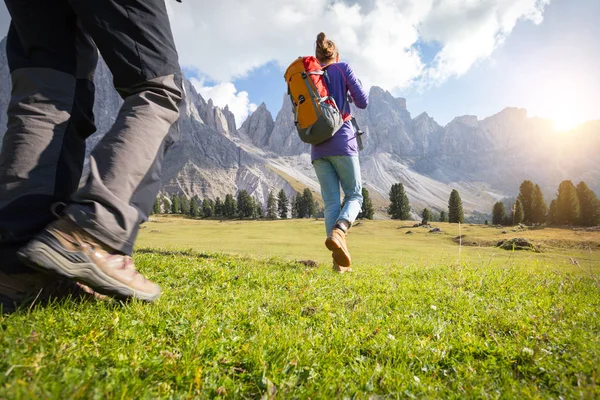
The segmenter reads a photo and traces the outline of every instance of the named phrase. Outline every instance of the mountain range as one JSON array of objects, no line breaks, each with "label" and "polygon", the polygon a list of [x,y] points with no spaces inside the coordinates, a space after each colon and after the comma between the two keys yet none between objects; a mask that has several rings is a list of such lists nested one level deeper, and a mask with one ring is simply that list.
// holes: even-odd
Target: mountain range
[{"label": "mountain range", "polygon": [[[353,113],[362,129],[365,148],[361,155],[363,184],[368,188],[379,215],[383,217],[391,184],[399,182],[404,184],[415,216],[425,207],[438,211],[446,209],[451,189],[459,190],[466,214],[479,213],[489,214],[495,201],[516,195],[523,180],[528,179],[540,185],[549,203],[561,180],[585,181],[596,193],[600,192],[600,121],[590,121],[567,133],[555,133],[551,121],[527,117],[527,111],[519,108],[507,108],[492,116],[481,120],[474,116],[459,116],[443,127],[425,112],[412,118],[405,99],[395,97],[379,87],[372,87],[369,94],[369,107],[365,110],[354,109]],[[274,117],[263,103],[238,128],[230,109],[216,107],[200,95],[189,81],[184,80],[185,97],[178,122],[170,131],[170,145],[165,158],[161,196],[175,193],[204,198],[215,198],[244,189],[265,205],[269,191],[285,190],[290,197],[308,187],[319,197],[319,185],[310,162],[309,146],[300,141],[295,131],[290,99],[284,94],[282,109]],[[97,131],[88,141],[88,152],[94,147],[113,123],[122,101],[112,86],[112,75],[104,62],[100,59],[95,76],[96,93],[95,110]],[[10,95],[10,81],[4,41],[0,45],[0,139],[6,130],[6,110]],[[482,99],[490,94],[482,93]]]}]

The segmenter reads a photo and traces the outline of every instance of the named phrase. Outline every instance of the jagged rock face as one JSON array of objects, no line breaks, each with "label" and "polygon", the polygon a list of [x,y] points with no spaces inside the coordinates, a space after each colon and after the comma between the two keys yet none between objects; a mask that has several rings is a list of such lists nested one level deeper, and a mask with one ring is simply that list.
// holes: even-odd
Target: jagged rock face
[{"label": "jagged rock face", "polygon": [[369,96],[369,107],[365,110],[355,110],[354,112],[357,116],[357,121],[361,127],[366,133],[365,142],[365,153],[373,155],[377,153],[388,153],[402,155],[407,155],[412,153],[416,147],[414,142],[409,133],[412,127],[412,121],[410,117],[410,113],[406,110],[406,104],[404,99],[394,99],[389,92],[386,92],[379,88],[375,87],[371,89]]},{"label": "jagged rock face", "polygon": [[272,153],[284,156],[291,156],[298,155],[309,152],[311,146],[301,141],[297,133],[294,121],[294,115],[292,109],[292,104],[289,96],[285,95],[282,108],[278,114],[275,123],[272,133],[269,138],[267,147]]},{"label": "jagged rock face", "polygon": [[255,112],[250,115],[242,125],[238,133],[241,136],[246,135],[254,146],[264,149],[268,146],[270,138],[275,126],[272,116],[264,103],[262,103],[256,110]]},{"label": "jagged rock face", "polygon": [[444,133],[443,129],[435,120],[425,113],[424,112],[412,121],[412,130],[411,135],[412,139],[415,144],[414,152],[422,156],[431,155],[436,155],[443,149],[442,140]]},{"label": "jagged rock face", "polygon": [[192,88],[189,93],[193,92],[192,99],[193,105],[197,108],[199,117],[204,123],[224,136],[230,136],[236,132],[236,127],[235,118],[227,106],[223,109],[215,107],[211,98],[207,103],[193,88],[193,85],[188,83],[187,86]]}]

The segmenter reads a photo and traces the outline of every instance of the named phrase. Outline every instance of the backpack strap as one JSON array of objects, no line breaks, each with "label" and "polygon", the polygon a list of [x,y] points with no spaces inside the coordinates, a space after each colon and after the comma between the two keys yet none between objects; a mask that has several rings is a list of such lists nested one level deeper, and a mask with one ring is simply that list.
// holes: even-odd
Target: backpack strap
[{"label": "backpack strap", "polygon": [[[344,101],[341,110],[337,105],[333,96],[330,96],[333,102],[340,113],[344,121],[345,122],[349,121],[352,117],[350,112],[345,118],[344,115],[344,111],[348,101],[347,92],[346,90],[346,96],[344,97]],[[344,79],[344,83],[347,89],[347,81],[342,69],[334,63],[323,67],[325,82],[328,87],[329,92],[329,86],[330,80],[327,71],[328,68],[333,65],[340,71]]]},{"label": "backpack strap", "polygon": [[[302,75],[303,80],[308,90],[310,94],[311,92],[311,98],[315,112],[318,115],[319,112],[317,102],[321,101],[321,97],[320,96],[315,89],[311,78],[310,80],[309,77],[310,73],[303,72]],[[306,99],[307,102],[310,99]]]}]

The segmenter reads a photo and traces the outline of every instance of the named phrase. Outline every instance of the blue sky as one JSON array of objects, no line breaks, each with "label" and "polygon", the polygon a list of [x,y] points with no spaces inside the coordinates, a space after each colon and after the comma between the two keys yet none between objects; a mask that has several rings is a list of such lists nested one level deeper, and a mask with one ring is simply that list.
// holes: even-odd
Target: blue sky
[{"label": "blue sky", "polygon": [[[469,114],[484,118],[509,106],[526,108],[530,115],[556,119],[558,127],[568,127],[584,120],[600,119],[600,46],[598,42],[600,35],[600,0],[311,0],[312,8],[307,8],[302,0],[201,0],[178,3],[166,0],[183,69],[204,97],[210,97],[219,105],[229,104],[239,124],[258,104],[264,102],[275,116],[280,109],[285,89],[282,77],[285,68],[296,56],[312,54],[316,33],[323,30],[337,43],[343,59],[349,62],[366,85],[378,85],[395,95],[407,98],[409,110],[415,116],[425,110],[443,125],[456,116]],[[0,30],[7,31],[9,18],[4,6],[0,3]]]},{"label": "blue sky", "polygon": [[[527,108],[530,114],[550,118],[559,118],[558,113],[576,113],[570,109],[582,107],[581,116],[575,115],[574,119],[600,119],[600,0],[558,0],[551,2],[545,11],[543,22],[538,25],[528,22],[519,22],[503,46],[493,52],[492,57],[474,66],[463,76],[449,80],[438,87],[419,93],[412,89],[399,94],[407,98],[410,109],[415,115],[425,110],[439,122],[448,123],[453,117],[465,114],[476,115],[482,118],[493,114],[508,106]],[[549,100],[557,106],[549,105]]]}]

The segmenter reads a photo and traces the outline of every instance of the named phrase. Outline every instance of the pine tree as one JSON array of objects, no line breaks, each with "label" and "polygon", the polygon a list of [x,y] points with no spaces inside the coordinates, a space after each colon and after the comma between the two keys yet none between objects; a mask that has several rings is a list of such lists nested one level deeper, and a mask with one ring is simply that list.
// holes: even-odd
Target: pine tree
[{"label": "pine tree", "polygon": [[555,199],[551,201],[547,217],[547,223],[550,224],[558,224],[557,200]]},{"label": "pine tree", "polygon": [[440,213],[439,220],[441,222],[447,222],[447,216],[446,212],[442,210]]},{"label": "pine tree", "polygon": [[288,218],[288,214],[289,208],[288,199],[284,190],[282,188],[279,192],[277,200],[277,210],[280,218],[282,219],[286,219]]},{"label": "pine tree", "polygon": [[153,207],[152,213],[155,214],[160,214],[161,212],[161,202],[159,197],[158,196]]},{"label": "pine tree", "polygon": [[579,226],[595,226],[600,224],[599,217],[600,217],[599,213],[600,203],[595,193],[582,181],[577,185],[576,190],[580,207]]},{"label": "pine tree", "polygon": [[422,213],[422,220],[421,224],[424,225],[428,224],[432,219],[431,216],[432,218],[431,211],[430,213],[429,209],[425,208]]},{"label": "pine tree", "polygon": [[313,217],[316,213],[316,205],[311,191],[307,188],[305,188],[302,195],[302,201],[303,213],[305,218],[309,218]]},{"label": "pine tree", "polygon": [[198,208],[198,204],[195,198],[193,196],[190,201],[190,210],[189,215],[192,217],[197,218],[199,215]]},{"label": "pine tree", "polygon": [[535,188],[534,183],[526,179],[520,186],[520,191],[518,199],[521,203],[523,210],[524,214],[524,218],[522,222],[525,222],[525,224],[531,224],[533,219],[533,207]]},{"label": "pine tree", "polygon": [[492,223],[494,225],[500,225],[504,224],[506,217],[506,210],[503,202],[496,202],[493,208]]},{"label": "pine tree", "polygon": [[205,198],[202,203],[202,209],[204,217],[209,218],[213,216],[213,206],[211,206],[211,201],[210,203],[209,199]]},{"label": "pine tree", "polygon": [[534,190],[532,208],[532,212],[531,223],[536,224],[542,224],[546,221],[546,217],[548,213],[548,207],[546,203],[542,192],[540,186],[536,184]]},{"label": "pine tree", "polygon": [[513,223],[517,225],[522,223],[524,219],[524,215],[525,215],[522,203],[519,199],[517,199],[514,206],[514,218]]},{"label": "pine tree", "polygon": [[392,219],[407,220],[410,218],[410,205],[402,183],[393,184],[390,190],[389,198],[391,203],[388,209],[388,213]]},{"label": "pine tree", "polygon": [[238,214],[240,218],[252,218],[254,214],[255,210],[255,206],[254,201],[246,190],[241,190],[237,196],[237,208]]},{"label": "pine tree", "polygon": [[215,208],[214,215],[217,217],[223,217],[224,215],[223,203],[219,196],[217,197],[215,201]]},{"label": "pine tree", "polygon": [[503,225],[507,226],[511,226],[513,225],[514,213],[511,211],[509,214],[508,212],[504,220]]},{"label": "pine tree", "polygon": [[454,189],[451,193],[448,205],[449,209],[448,218],[450,223],[464,223],[464,214],[463,210],[462,201],[459,194],[457,190]]},{"label": "pine tree", "polygon": [[225,198],[224,204],[223,207],[223,216],[227,218],[235,218],[236,215],[237,205],[232,195],[231,194],[227,194]]},{"label": "pine tree", "polygon": [[291,218],[294,219],[298,218],[298,212],[297,214],[298,208],[298,204],[297,197],[299,196],[295,195],[297,196],[293,196],[290,200]]},{"label": "pine tree", "polygon": [[256,205],[255,210],[255,218],[260,219],[262,219],[264,216],[264,211],[262,205],[259,201],[256,201],[255,204]]},{"label": "pine tree", "polygon": [[315,218],[324,218],[324,208],[319,202],[317,205],[317,209],[316,213]]},{"label": "pine tree", "polygon": [[277,218],[277,206],[275,196],[274,196],[272,191],[270,191],[268,195],[267,201],[267,205],[266,218],[269,219],[273,220]]},{"label": "pine tree", "polygon": [[171,212],[174,214],[180,214],[181,210],[180,205],[180,200],[178,195],[177,194],[173,194],[172,198],[171,207]]},{"label": "pine tree", "polygon": [[168,197],[164,197],[162,203],[162,211],[163,209],[165,214],[169,214],[171,211],[171,205],[169,200]]},{"label": "pine tree", "polygon": [[370,198],[369,191],[364,187],[363,186],[362,191],[363,202],[362,204],[361,211],[358,216],[359,219],[367,219],[372,220],[374,216],[374,210],[373,206],[372,201]]},{"label": "pine tree", "polygon": [[183,193],[180,198],[180,203],[181,213],[185,215],[189,215],[190,213],[190,201]]},{"label": "pine tree", "polygon": [[577,196],[577,191],[574,185],[570,180],[565,180],[559,186],[557,196],[556,211],[557,223],[565,225],[574,225],[578,223],[580,211],[579,200]]},{"label": "pine tree", "polygon": [[300,219],[305,218],[305,215],[304,198],[301,194],[297,194],[294,199],[294,203],[293,207],[295,211],[296,218]]},{"label": "pine tree", "polygon": [[197,209],[197,217],[199,218],[203,218],[205,217],[203,207],[203,200],[202,200],[199,198],[196,199]]}]

